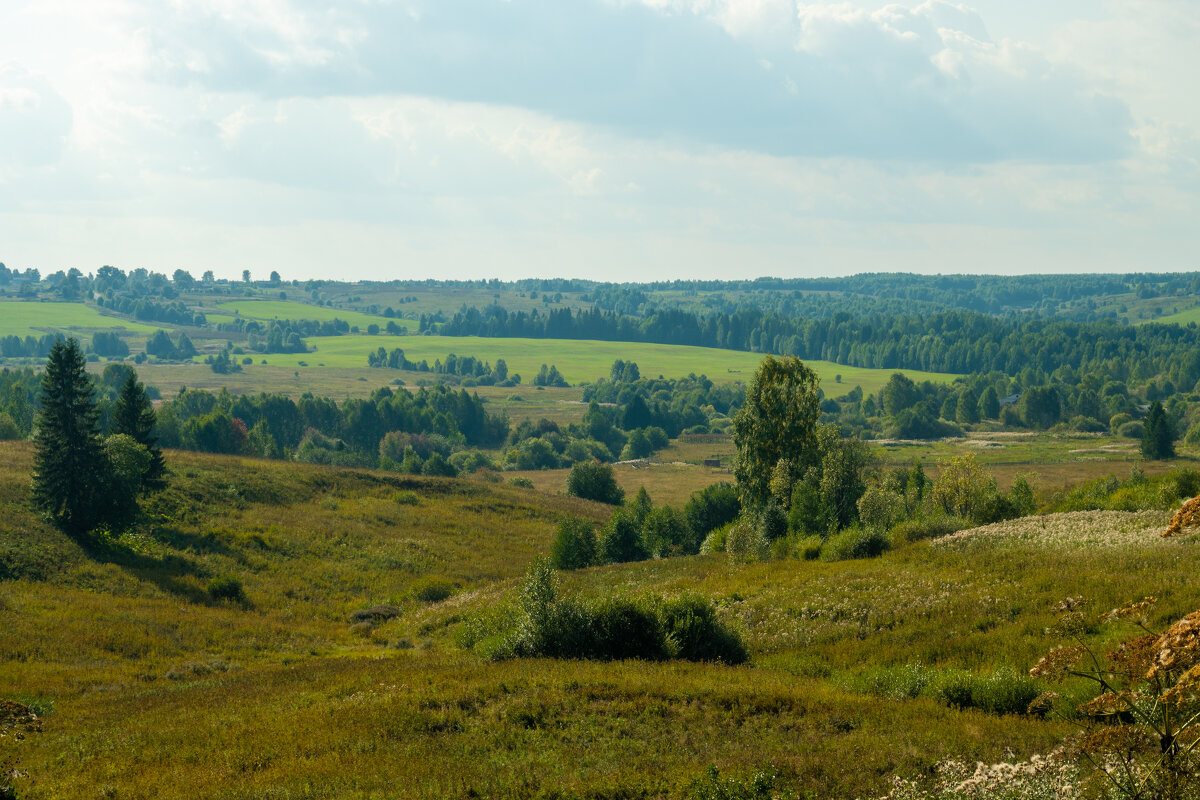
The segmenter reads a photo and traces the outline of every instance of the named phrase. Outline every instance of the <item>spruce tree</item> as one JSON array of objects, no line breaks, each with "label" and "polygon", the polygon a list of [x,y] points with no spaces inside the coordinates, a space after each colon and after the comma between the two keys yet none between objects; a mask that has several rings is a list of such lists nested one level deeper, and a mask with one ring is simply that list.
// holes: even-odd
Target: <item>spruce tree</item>
[{"label": "spruce tree", "polygon": [[1174,435],[1170,423],[1160,402],[1155,401],[1152,405],[1145,421],[1143,435],[1141,443],[1141,453],[1145,459],[1163,459],[1170,458],[1175,455],[1173,443]]},{"label": "spruce tree", "polygon": [[145,447],[152,457],[141,487],[143,491],[162,489],[165,484],[165,464],[161,449],[157,447],[158,437],[154,435],[156,416],[143,384],[138,381],[136,372],[131,371],[124,382],[113,408],[112,423],[112,433],[128,435]]},{"label": "spruce tree", "polygon": [[40,408],[36,422],[33,497],[35,505],[43,511],[57,527],[71,534],[86,533],[99,520],[100,490],[105,460],[98,431],[98,413],[92,381],[85,371],[85,358],[77,339],[57,340],[50,351],[41,385]]}]

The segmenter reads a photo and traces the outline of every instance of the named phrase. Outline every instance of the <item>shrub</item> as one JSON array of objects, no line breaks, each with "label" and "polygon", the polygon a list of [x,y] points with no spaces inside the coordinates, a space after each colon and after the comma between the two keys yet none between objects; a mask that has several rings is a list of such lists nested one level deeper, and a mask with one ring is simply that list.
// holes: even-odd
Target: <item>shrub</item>
[{"label": "shrub", "polygon": [[246,596],[242,582],[238,577],[231,575],[225,575],[214,578],[208,583],[207,592],[214,600],[236,602],[240,603],[245,602]]},{"label": "shrub", "polygon": [[355,624],[364,623],[377,624],[400,616],[401,611],[397,606],[383,604],[363,609],[359,609],[351,613],[350,617],[350,621]]},{"label": "shrub", "polygon": [[730,525],[726,532],[725,548],[731,559],[737,561],[761,561],[767,557],[769,544],[762,534],[761,528],[744,515]]},{"label": "shrub", "polygon": [[621,563],[644,560],[649,557],[643,545],[640,529],[633,513],[627,510],[620,510],[614,513],[599,535],[599,548],[600,560],[604,563]]},{"label": "shrub", "polygon": [[10,415],[6,412],[0,412],[0,441],[11,441],[23,438],[18,427]]},{"label": "shrub", "polygon": [[826,561],[838,561],[877,557],[892,547],[890,541],[884,532],[872,529],[850,528],[829,538],[822,549],[821,558]]},{"label": "shrub", "polygon": [[689,525],[701,538],[716,529],[733,521],[740,511],[740,503],[736,487],[727,482],[719,482],[693,493],[684,509]]},{"label": "shrub", "polygon": [[534,483],[530,478],[522,476],[518,476],[510,479],[509,481],[510,485],[522,488],[534,488]]},{"label": "shrub", "polygon": [[393,496],[393,500],[399,505],[417,505],[419,502],[419,497],[416,492],[410,491],[398,491]]},{"label": "shrub", "polygon": [[633,659],[662,660],[674,658],[742,664],[749,656],[738,634],[718,621],[711,601],[692,596],[670,601],[608,599],[590,604],[558,597],[558,575],[545,558],[533,563],[519,592],[519,620],[515,628],[502,632],[506,620],[513,616],[510,610],[496,611],[491,617],[468,620],[457,637],[460,646],[470,647],[489,658],[542,657],[610,660]]},{"label": "shrub", "polygon": [[796,797],[794,793],[787,791],[782,791],[777,788],[778,776],[773,772],[759,772],[745,780],[734,778],[722,778],[715,765],[710,765],[702,776],[691,785],[687,796],[688,800],[789,800]]},{"label": "shrub", "polygon": [[611,465],[595,461],[575,464],[568,475],[567,486],[567,494],[612,505],[620,505],[624,499],[624,491],[617,485]]},{"label": "shrub", "polygon": [[727,524],[713,530],[707,535],[702,544],[700,550],[700,554],[708,554],[725,552],[726,548],[726,536],[730,525]]},{"label": "shrub", "polygon": [[748,650],[737,632],[722,623],[717,617],[715,605],[708,599],[695,595],[687,595],[664,603],[661,612],[663,623],[667,634],[672,640],[677,657],[691,661],[709,661],[730,664],[744,663],[749,657]]},{"label": "shrub", "polygon": [[551,563],[558,570],[572,570],[588,567],[597,561],[597,539],[595,531],[591,524],[583,520],[569,517],[561,522],[551,549]]},{"label": "shrub", "polygon": [[698,553],[701,542],[695,535],[682,512],[668,506],[649,510],[642,525],[642,535],[643,545],[650,554],[656,557],[665,557],[675,555],[692,555]]},{"label": "shrub", "polygon": [[1116,431],[1117,435],[1125,438],[1136,439],[1142,439],[1144,432],[1144,428],[1143,423],[1136,421],[1131,421],[1122,424]]},{"label": "shrub", "polygon": [[416,584],[413,589],[413,597],[418,601],[429,604],[437,603],[449,598],[453,593],[454,586],[447,580],[434,578],[430,578]]},{"label": "shrub", "polygon": [[944,514],[943,513],[902,522],[892,528],[891,535],[893,543],[917,542],[921,540],[937,538],[951,534],[968,527],[968,522],[962,518]]},{"label": "shrub", "polygon": [[809,561],[818,559],[820,555],[823,544],[822,538],[817,535],[812,535],[798,539],[796,543],[794,550],[797,556]]}]

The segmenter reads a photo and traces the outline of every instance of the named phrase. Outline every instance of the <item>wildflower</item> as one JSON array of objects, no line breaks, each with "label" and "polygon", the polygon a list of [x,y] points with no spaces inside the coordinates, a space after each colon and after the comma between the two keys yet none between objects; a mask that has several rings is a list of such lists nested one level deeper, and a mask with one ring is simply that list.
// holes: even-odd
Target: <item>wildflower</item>
[{"label": "wildflower", "polygon": [[1172,517],[1167,528],[1162,534],[1165,539],[1181,532],[1184,527],[1200,525],[1200,497],[1194,497],[1186,502]]},{"label": "wildflower", "polygon": [[1142,614],[1157,602],[1157,597],[1149,596],[1140,601],[1128,603],[1120,608],[1111,611],[1103,615],[1101,619],[1105,621],[1135,617],[1141,619],[1144,615]]},{"label": "wildflower", "polygon": [[1042,693],[1031,702],[1027,708],[1027,714],[1042,716],[1049,712],[1052,708],[1054,702],[1062,696],[1058,692],[1048,691]]},{"label": "wildflower", "polygon": [[1102,727],[1083,737],[1080,744],[1082,752],[1096,754],[1131,754],[1150,749],[1150,739],[1138,725],[1111,725]]},{"label": "wildflower", "polygon": [[1171,689],[1164,693],[1160,698],[1162,702],[1180,705],[1197,701],[1200,697],[1200,664],[1186,671]]},{"label": "wildflower", "polygon": [[1055,649],[1042,658],[1029,672],[1031,677],[1039,677],[1058,682],[1062,681],[1085,653],[1087,649],[1081,645],[1074,645]]},{"label": "wildflower", "polygon": [[1125,641],[1116,648],[1108,653],[1107,657],[1115,673],[1122,675],[1127,681],[1134,681],[1145,675],[1153,663],[1157,652],[1155,646],[1159,638],[1154,633],[1145,635]]},{"label": "wildflower", "polygon": [[1055,606],[1055,611],[1062,613],[1074,612],[1083,605],[1085,601],[1084,596],[1068,596]]},{"label": "wildflower", "polygon": [[1153,679],[1166,672],[1178,670],[1186,670],[1200,662],[1200,611],[1196,611],[1177,621],[1160,636],[1154,646],[1155,654],[1153,662],[1146,674],[1147,679]]},{"label": "wildflower", "polygon": [[1091,701],[1080,705],[1077,709],[1080,713],[1093,718],[1109,717],[1128,712],[1134,705],[1138,698],[1132,695],[1128,696],[1111,692],[1105,692]]}]

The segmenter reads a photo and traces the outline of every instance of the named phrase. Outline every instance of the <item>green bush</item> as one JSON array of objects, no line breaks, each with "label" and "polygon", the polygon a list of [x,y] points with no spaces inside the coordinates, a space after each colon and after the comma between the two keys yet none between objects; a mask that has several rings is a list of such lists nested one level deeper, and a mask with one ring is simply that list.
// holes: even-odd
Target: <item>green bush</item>
[{"label": "green bush", "polygon": [[952,707],[963,709],[972,708],[998,715],[1027,713],[1029,705],[1041,692],[1041,687],[1032,679],[1009,667],[1001,667],[986,675],[980,675],[961,669],[930,669],[918,664],[908,664],[874,668],[840,681],[847,690],[898,700],[927,697]]},{"label": "green bush", "polygon": [[398,491],[393,496],[393,500],[399,505],[417,505],[419,502],[419,498],[416,492],[410,491]]},{"label": "green bush", "polygon": [[534,483],[530,478],[522,476],[518,476],[510,479],[509,481],[510,485],[522,488],[534,488]]},{"label": "green bush", "polygon": [[817,560],[819,558],[824,542],[820,536],[812,535],[797,540],[794,550],[797,556],[802,558],[807,561]]},{"label": "green bush", "polygon": [[708,534],[701,545],[700,552],[702,554],[723,553],[726,549],[726,540],[727,532],[731,526],[728,523],[715,529]]},{"label": "green bush", "polygon": [[591,603],[558,597],[558,575],[547,560],[541,558],[532,565],[519,592],[519,619],[515,627],[503,632],[503,615],[468,622],[458,637],[460,645],[470,647],[489,658],[540,657],[604,660],[642,659],[661,660],[673,658],[741,664],[749,656],[739,636],[717,619],[714,606],[704,598],[687,597],[665,602],[607,599]]},{"label": "green bush", "polygon": [[569,517],[561,522],[551,549],[551,563],[558,570],[571,570],[584,568],[596,563],[598,554],[596,533],[592,525],[584,520]]},{"label": "green bush", "polygon": [[687,796],[689,800],[790,800],[796,797],[794,793],[777,789],[778,778],[774,772],[759,772],[745,780],[734,778],[722,778],[715,765],[710,765],[702,776],[691,785]]},{"label": "green bush", "polygon": [[891,548],[891,542],[885,533],[875,530],[850,528],[832,536],[825,543],[821,552],[821,559],[825,561],[838,561],[878,557]]},{"label": "green bush", "polygon": [[921,540],[937,538],[951,534],[968,527],[968,523],[961,518],[943,514],[939,514],[906,521],[898,524],[892,528],[890,533],[892,542],[896,544],[916,542]]},{"label": "green bush", "polygon": [[1117,435],[1125,438],[1136,439],[1141,439],[1144,432],[1144,427],[1142,422],[1138,421],[1132,421],[1122,424],[1116,431]]},{"label": "green bush", "polygon": [[449,598],[453,593],[453,584],[443,579],[430,578],[417,583],[413,588],[413,597],[420,602],[431,604],[440,602]]},{"label": "green bush", "polygon": [[231,575],[225,575],[214,578],[208,583],[207,592],[213,599],[218,601],[245,602],[246,598],[243,584],[238,577]]},{"label": "green bush", "polygon": [[722,623],[717,617],[715,605],[709,600],[697,595],[687,595],[664,603],[661,612],[664,628],[674,644],[676,657],[691,661],[709,661],[730,664],[744,663],[750,657],[746,647],[738,633]]},{"label": "green bush", "polygon": [[624,499],[624,491],[617,485],[611,465],[595,461],[575,464],[568,475],[567,486],[567,494],[613,505],[620,505]]},{"label": "green bush", "polygon": [[933,678],[933,672],[918,664],[904,664],[904,665],[876,667],[842,681],[845,688],[851,691],[896,700],[913,699],[923,694]]}]

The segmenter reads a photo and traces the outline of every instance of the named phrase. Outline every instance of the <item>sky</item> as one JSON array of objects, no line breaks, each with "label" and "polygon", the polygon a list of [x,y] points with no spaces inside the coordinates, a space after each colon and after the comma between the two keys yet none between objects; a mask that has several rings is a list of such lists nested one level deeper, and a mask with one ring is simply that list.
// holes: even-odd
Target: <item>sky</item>
[{"label": "sky", "polygon": [[1200,17],[1194,0],[977,0],[973,3],[761,0],[50,0],[0,0],[0,259],[11,268],[93,272],[102,265],[218,275],[355,280],[575,277],[619,281],[829,276],[866,272],[977,273],[1182,271],[1200,268],[1200,107],[1193,84],[1200,71]]}]

